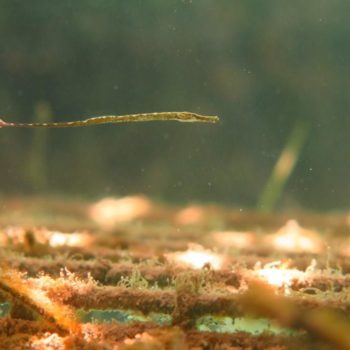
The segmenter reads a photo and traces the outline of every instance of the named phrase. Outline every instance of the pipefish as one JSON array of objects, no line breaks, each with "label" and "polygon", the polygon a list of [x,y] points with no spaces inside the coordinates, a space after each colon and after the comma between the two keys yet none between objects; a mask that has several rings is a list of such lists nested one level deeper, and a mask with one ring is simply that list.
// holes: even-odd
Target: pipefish
[{"label": "pipefish", "polygon": [[154,113],[131,114],[125,115],[113,115],[99,116],[81,120],[61,122],[35,122],[31,123],[13,122],[7,122],[1,119],[0,120],[0,128],[4,127],[19,128],[57,128],[78,127],[117,123],[132,122],[161,121],[177,121],[182,122],[205,123],[216,123],[219,121],[219,117],[215,116],[207,116],[189,112],[158,112]]}]

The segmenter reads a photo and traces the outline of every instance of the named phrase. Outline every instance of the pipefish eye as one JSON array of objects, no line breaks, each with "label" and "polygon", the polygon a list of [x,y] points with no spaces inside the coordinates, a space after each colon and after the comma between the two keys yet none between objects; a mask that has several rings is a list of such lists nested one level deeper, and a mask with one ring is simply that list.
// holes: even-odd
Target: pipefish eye
[{"label": "pipefish eye", "polygon": [[217,123],[219,121],[219,117],[217,116],[210,116],[197,114],[193,114],[194,121],[198,122],[211,123]]},{"label": "pipefish eye", "polygon": [[188,113],[184,112],[179,114],[179,119],[184,122],[197,122],[198,120],[198,115],[194,113]]},{"label": "pipefish eye", "polygon": [[194,113],[184,112],[180,113],[178,113],[178,120],[182,121],[183,122],[194,122],[211,123],[215,123],[219,121],[219,118],[216,116],[207,116]]}]

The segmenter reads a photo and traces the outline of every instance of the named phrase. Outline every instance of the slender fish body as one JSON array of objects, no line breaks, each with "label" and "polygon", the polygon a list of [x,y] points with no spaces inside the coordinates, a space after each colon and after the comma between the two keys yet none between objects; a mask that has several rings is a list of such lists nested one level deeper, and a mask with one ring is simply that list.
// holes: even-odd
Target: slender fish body
[{"label": "slender fish body", "polygon": [[111,115],[94,117],[82,120],[62,122],[34,123],[23,123],[7,122],[1,119],[0,120],[0,128],[4,127],[21,128],[58,128],[77,127],[116,123],[131,122],[160,121],[172,121],[202,123],[215,123],[219,121],[218,116],[205,116],[190,112],[158,112],[156,113],[130,114],[128,115]]}]

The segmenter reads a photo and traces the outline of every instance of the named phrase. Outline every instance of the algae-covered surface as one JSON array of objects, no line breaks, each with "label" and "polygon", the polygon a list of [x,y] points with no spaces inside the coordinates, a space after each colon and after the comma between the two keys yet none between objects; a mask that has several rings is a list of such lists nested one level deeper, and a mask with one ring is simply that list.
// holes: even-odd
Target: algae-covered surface
[{"label": "algae-covered surface", "polygon": [[65,349],[69,348],[94,349],[187,349],[192,348],[215,349],[316,349],[348,349],[350,345],[348,312],[349,308],[349,224],[347,215],[320,215],[300,213],[291,215],[261,214],[236,210],[215,205],[192,205],[184,207],[171,207],[142,196],[131,196],[118,198],[106,198],[93,202],[88,202],[50,198],[3,198],[3,210],[0,216],[1,273],[0,278],[0,344],[5,348],[30,349]]}]

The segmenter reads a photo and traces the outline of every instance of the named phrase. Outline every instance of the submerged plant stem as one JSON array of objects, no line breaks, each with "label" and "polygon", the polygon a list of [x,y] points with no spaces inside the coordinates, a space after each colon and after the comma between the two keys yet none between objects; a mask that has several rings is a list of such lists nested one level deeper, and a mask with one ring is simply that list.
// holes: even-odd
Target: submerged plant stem
[{"label": "submerged plant stem", "polygon": [[1,262],[0,267],[0,291],[10,296],[13,300],[13,301],[25,306],[25,307],[38,313],[46,320],[50,322],[54,322],[59,329],[72,333],[78,334],[81,328],[73,308],[54,301],[47,297],[46,292],[39,288],[30,285],[25,277],[18,271],[9,267],[5,264]]},{"label": "submerged plant stem", "polygon": [[296,123],[287,141],[287,143],[275,165],[271,175],[267,182],[257,205],[258,209],[263,212],[269,212],[273,210],[280,196],[284,189],[288,179],[290,176],[300,156],[302,148],[307,138],[309,127],[308,123],[299,120]]}]

